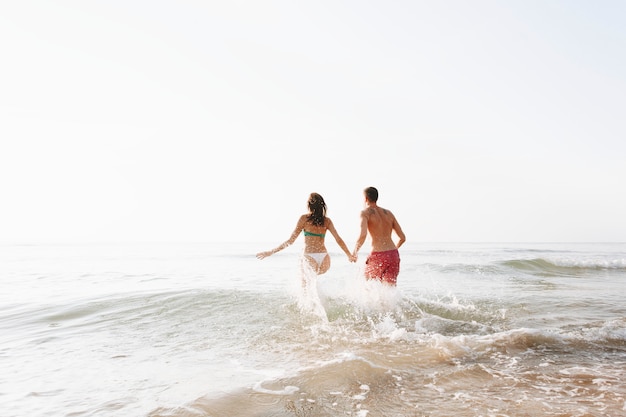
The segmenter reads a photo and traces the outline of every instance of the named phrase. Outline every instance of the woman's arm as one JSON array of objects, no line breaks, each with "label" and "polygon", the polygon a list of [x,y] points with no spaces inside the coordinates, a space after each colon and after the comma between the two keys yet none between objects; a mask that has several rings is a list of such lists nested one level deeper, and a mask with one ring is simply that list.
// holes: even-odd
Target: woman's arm
[{"label": "woman's arm", "polygon": [[275,253],[280,251],[294,243],[301,231],[303,230],[306,219],[306,215],[302,215],[299,220],[297,224],[289,239],[282,243],[282,244],[271,250],[257,253],[256,256],[259,259],[263,259]]},{"label": "woman's arm", "polygon": [[354,262],[356,261],[356,257],[354,257],[352,253],[351,254],[347,246],[336,230],[330,218],[327,218],[328,222],[327,228],[331,233],[334,237],[337,243],[344,252],[347,255],[350,262]]}]

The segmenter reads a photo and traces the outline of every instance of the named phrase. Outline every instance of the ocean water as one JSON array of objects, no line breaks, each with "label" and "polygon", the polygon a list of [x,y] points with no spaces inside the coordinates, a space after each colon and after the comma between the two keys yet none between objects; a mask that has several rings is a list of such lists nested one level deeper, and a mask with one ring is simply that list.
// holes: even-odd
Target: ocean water
[{"label": "ocean water", "polygon": [[243,416],[625,416],[626,407],[626,244],[407,244],[401,248],[401,272],[396,289],[361,278],[366,251],[354,265],[329,243],[333,265],[327,274],[315,278],[300,272],[298,244],[262,261],[253,254],[275,244],[266,244],[1,245],[0,251],[0,417],[148,416],[152,417]]}]

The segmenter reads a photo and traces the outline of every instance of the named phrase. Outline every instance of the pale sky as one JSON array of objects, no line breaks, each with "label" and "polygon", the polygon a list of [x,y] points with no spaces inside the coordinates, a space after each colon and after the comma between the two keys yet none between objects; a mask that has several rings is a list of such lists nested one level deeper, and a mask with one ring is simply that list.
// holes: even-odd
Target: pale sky
[{"label": "pale sky", "polygon": [[350,248],[357,237],[363,189],[370,185],[380,189],[379,205],[393,210],[410,242],[468,241],[473,242],[626,241],[626,2],[622,1],[158,1],[23,1],[0,3],[0,243],[79,242],[187,242],[246,241],[279,243],[288,238],[312,191],[324,195],[332,220]]}]

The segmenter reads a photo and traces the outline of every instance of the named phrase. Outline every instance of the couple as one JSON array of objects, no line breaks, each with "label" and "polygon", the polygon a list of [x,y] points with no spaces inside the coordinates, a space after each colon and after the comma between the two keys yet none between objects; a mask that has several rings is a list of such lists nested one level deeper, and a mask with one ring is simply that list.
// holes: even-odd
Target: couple
[{"label": "couple", "polygon": [[[309,214],[305,214],[301,216],[290,238],[272,250],[258,253],[257,258],[262,259],[279,251],[294,243],[302,230],[305,237],[305,247],[303,257],[309,266],[318,274],[326,273],[330,267],[330,258],[324,244],[325,234],[327,230],[333,235],[338,244],[348,257],[351,262],[356,262],[359,250],[364,243],[369,231],[372,243],[372,251],[366,262],[364,274],[367,279],[376,279],[391,285],[395,285],[399,272],[400,260],[398,249],[406,240],[403,232],[394,215],[388,210],[377,205],[378,195],[377,188],[369,187],[364,190],[366,208],[361,213],[361,231],[352,254],[337,232],[330,218],[326,217],[326,205],[322,196],[316,193],[311,194],[308,201]],[[396,233],[399,238],[397,245],[392,240],[392,231]]]}]

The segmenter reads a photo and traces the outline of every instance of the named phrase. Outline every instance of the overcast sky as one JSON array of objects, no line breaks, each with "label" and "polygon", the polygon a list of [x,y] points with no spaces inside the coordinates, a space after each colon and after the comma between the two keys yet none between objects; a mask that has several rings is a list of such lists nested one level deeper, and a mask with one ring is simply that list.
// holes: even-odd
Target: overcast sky
[{"label": "overcast sky", "polygon": [[363,189],[371,184],[380,190],[379,204],[394,211],[410,242],[453,241],[626,241],[626,2],[620,1],[148,1],[3,1],[0,6],[0,242],[236,241],[281,242],[289,236],[312,190],[323,194],[336,227],[351,248],[357,236]]}]

